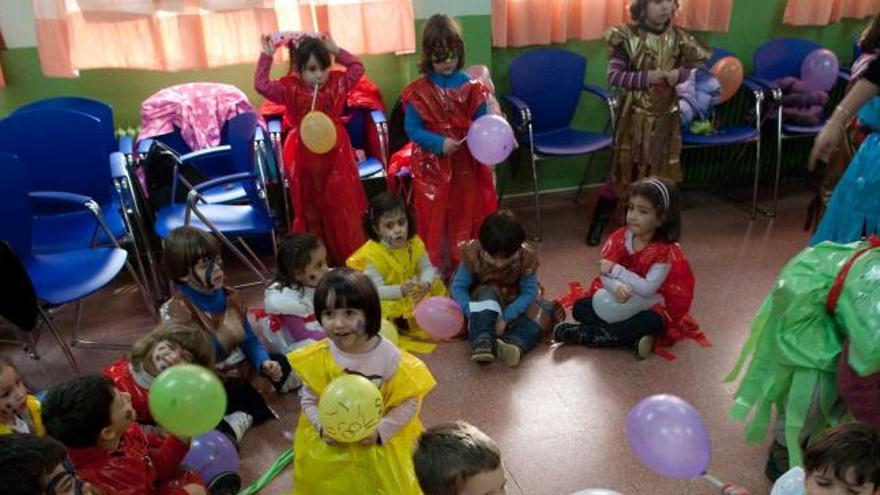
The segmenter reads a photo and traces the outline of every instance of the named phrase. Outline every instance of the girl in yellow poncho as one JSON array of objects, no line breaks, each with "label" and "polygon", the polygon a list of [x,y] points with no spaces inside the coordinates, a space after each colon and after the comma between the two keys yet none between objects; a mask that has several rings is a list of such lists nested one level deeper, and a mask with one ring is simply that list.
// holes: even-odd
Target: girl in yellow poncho
[{"label": "girl in yellow poncho", "polygon": [[[417,234],[412,213],[400,196],[382,193],[371,200],[369,209],[364,218],[364,228],[369,240],[356,251],[347,261],[348,266],[364,272],[376,285],[381,301],[382,317],[393,322],[404,335],[424,340],[428,337],[417,325],[413,316],[414,308],[421,299],[428,296],[444,296],[448,293],[430,260],[423,242]],[[416,347],[410,339],[404,339],[400,347],[410,350],[430,352],[433,348]]]},{"label": "girl in yellow poncho", "polygon": [[[424,363],[379,335],[381,316],[378,294],[370,279],[362,273],[344,267],[328,272],[317,287],[314,302],[315,312],[329,338],[297,350],[288,355],[291,366],[302,379],[301,412],[294,438],[294,494],[341,494],[368,493],[372,495],[421,495],[412,462],[413,447],[423,428],[418,416],[422,400],[436,382]],[[332,380],[346,373],[363,375],[377,385],[383,397],[383,416],[373,434],[357,444],[338,444],[324,434],[317,407],[320,395]]]},{"label": "girl in yellow poncho", "polygon": [[44,437],[45,432],[41,418],[41,410],[40,403],[36,397],[27,393],[27,389],[23,383],[17,370],[8,358],[2,357],[0,361],[0,435],[15,433],[28,433]]}]

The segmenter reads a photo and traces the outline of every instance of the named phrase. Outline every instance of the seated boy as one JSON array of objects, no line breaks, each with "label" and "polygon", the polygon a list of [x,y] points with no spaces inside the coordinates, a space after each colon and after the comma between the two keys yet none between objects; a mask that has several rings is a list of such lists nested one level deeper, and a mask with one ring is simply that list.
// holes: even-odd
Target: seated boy
[{"label": "seated boy", "polygon": [[70,463],[67,461],[64,447],[54,439],[27,434],[14,433],[0,436],[0,485],[5,493],[27,495],[106,495],[103,491],[77,478]]},{"label": "seated boy", "polygon": [[80,477],[107,492],[116,495],[203,495],[207,493],[201,480],[197,474],[182,469],[180,464],[190,448],[188,443],[172,436],[162,438],[155,435],[146,435],[136,423],[136,414],[127,393],[118,391],[111,380],[103,376],[87,375],[50,388],[42,405],[42,416],[47,433],[65,445],[76,471]]},{"label": "seated boy", "polygon": [[413,459],[414,467],[419,484],[425,495],[503,495],[506,491],[506,474],[502,464],[500,450],[494,441],[484,433],[472,425],[461,420],[432,427],[422,433],[417,443]]},{"label": "seated boy", "polygon": [[524,354],[536,346],[544,332],[552,328],[557,313],[564,313],[558,304],[538,299],[539,287],[537,272],[539,263],[536,250],[525,242],[525,231],[510,212],[499,212],[488,216],[481,226],[478,239],[465,242],[460,248],[462,259],[450,284],[453,298],[468,318],[468,337],[472,349],[471,360],[478,363],[493,362],[496,357],[511,367],[519,364]]},{"label": "seated boy", "polygon": [[[880,495],[880,430],[868,424],[856,422],[844,424],[825,431],[808,446],[804,458],[804,495],[835,495],[839,494],[858,495]],[[724,489],[725,495],[749,495],[749,491],[737,486],[729,486]],[[791,470],[801,470],[799,466]],[[781,478],[789,478],[785,475]]]}]

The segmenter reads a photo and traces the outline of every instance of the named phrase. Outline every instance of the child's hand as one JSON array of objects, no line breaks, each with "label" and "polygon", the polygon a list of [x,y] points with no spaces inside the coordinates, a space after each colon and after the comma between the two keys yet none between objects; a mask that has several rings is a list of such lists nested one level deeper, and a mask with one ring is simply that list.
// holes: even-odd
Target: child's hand
[{"label": "child's hand", "polygon": [[338,442],[327,435],[326,434],[322,429],[320,433],[322,440],[326,443],[331,446],[338,446],[340,442]]},{"label": "child's hand", "polygon": [[613,269],[615,263],[609,260],[602,258],[599,262],[599,266],[600,274],[605,275],[609,275]]},{"label": "child's hand", "polygon": [[270,56],[274,54],[275,48],[272,42],[270,34],[264,34],[260,36],[262,51],[266,54]]},{"label": "child's hand", "polygon": [[268,360],[263,362],[262,367],[262,371],[271,381],[276,382],[280,381],[283,373],[280,365],[277,361]]},{"label": "child's hand", "polygon": [[443,142],[443,155],[448,156],[454,153],[460,148],[461,142],[450,138],[445,138]]},{"label": "child's hand", "polygon": [[401,284],[400,289],[401,287],[401,293],[405,296],[410,297],[415,295],[415,292],[417,283],[413,280],[409,280]]},{"label": "child's hand", "polygon": [[680,74],[677,69],[673,69],[666,72],[665,80],[668,85],[673,87],[677,85],[679,81]]},{"label": "child's hand", "polygon": [[627,301],[632,295],[632,290],[630,286],[624,283],[620,283],[617,287],[615,291],[615,295],[619,303],[623,303]]},{"label": "child's hand", "polygon": [[745,488],[734,485],[726,485],[722,490],[722,495],[750,495],[750,492]]},{"label": "child's hand", "polygon": [[360,444],[364,446],[372,446],[378,444],[379,440],[379,435],[378,430],[374,430],[372,434],[365,439],[361,440]]},{"label": "child's hand", "polygon": [[507,323],[504,319],[504,318],[499,315],[499,317],[496,323],[496,326],[495,331],[497,336],[499,336],[503,335],[506,329]]},{"label": "child's hand", "polygon": [[415,287],[413,296],[416,300],[420,300],[424,298],[428,293],[430,289],[431,284],[427,282],[420,282],[415,285]]},{"label": "child's hand", "polygon": [[649,85],[655,85],[662,84],[666,83],[666,71],[658,70],[652,70],[648,72],[648,81]]},{"label": "child's hand", "polygon": [[339,48],[329,33],[321,33],[320,38],[329,52],[334,55],[337,55],[339,51]]}]

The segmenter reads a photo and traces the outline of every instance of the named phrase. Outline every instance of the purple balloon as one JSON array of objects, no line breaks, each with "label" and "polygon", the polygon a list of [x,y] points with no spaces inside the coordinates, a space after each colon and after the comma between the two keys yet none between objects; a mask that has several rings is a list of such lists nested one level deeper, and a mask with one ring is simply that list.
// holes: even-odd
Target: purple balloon
[{"label": "purple balloon", "polygon": [[193,438],[189,450],[182,463],[183,466],[198,473],[206,483],[210,483],[216,476],[226,472],[239,473],[240,459],[235,447],[226,435],[216,430],[201,435]]},{"label": "purple balloon", "polygon": [[644,465],[663,476],[679,479],[693,479],[707,472],[711,459],[711,443],[708,430],[700,414],[689,404],[680,398],[672,395],[661,394],[648,397],[639,402],[627,415],[627,437],[630,448]]},{"label": "purple balloon", "polygon": [[503,117],[496,115],[484,115],[473,122],[468,130],[467,139],[467,144],[471,153],[477,161],[489,165],[495,165],[504,161],[513,150],[515,141],[512,129]]},{"label": "purple balloon", "polygon": [[810,89],[815,90],[828,91],[833,87],[838,77],[839,69],[839,61],[835,54],[827,49],[821,48],[813,51],[806,56],[803,61],[801,67],[801,79]]}]

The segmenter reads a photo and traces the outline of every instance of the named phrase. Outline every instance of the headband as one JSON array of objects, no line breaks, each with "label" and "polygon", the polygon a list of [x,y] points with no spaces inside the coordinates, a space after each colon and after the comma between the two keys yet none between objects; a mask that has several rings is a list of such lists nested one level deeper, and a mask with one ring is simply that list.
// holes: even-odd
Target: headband
[{"label": "headband", "polygon": [[670,198],[668,189],[666,185],[661,181],[657,179],[647,179],[645,182],[652,185],[657,189],[658,189],[663,199],[664,211],[668,211],[670,204]]}]

